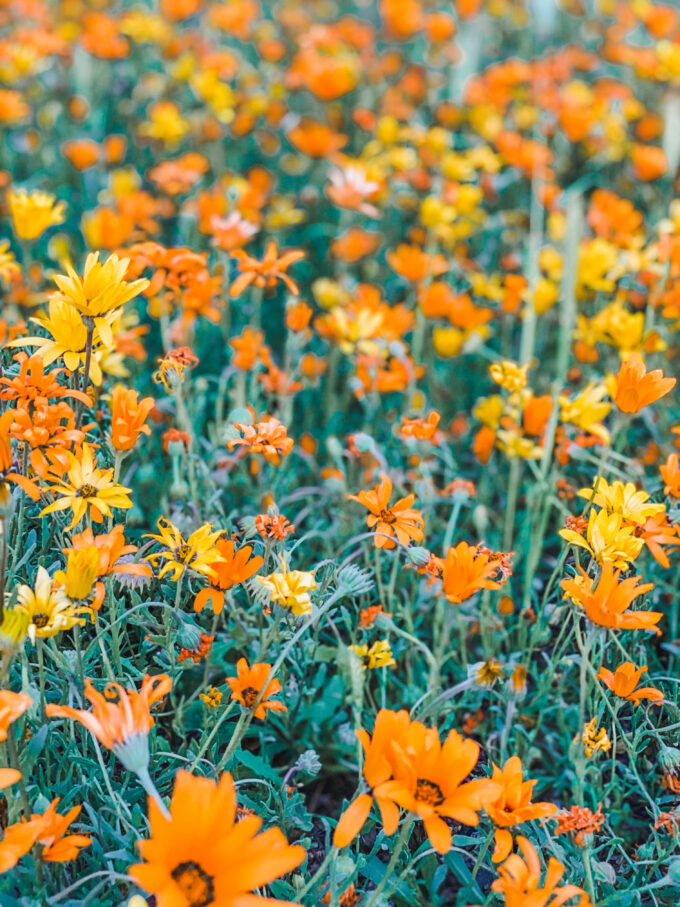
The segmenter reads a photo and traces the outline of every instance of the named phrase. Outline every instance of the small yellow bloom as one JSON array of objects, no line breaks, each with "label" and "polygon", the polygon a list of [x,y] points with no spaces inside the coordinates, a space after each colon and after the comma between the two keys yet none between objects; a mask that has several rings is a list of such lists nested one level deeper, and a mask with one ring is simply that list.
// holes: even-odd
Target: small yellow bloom
[{"label": "small yellow bloom", "polygon": [[65,202],[56,202],[55,196],[41,191],[35,191],[28,193],[24,190],[18,190],[10,189],[7,194],[14,231],[19,239],[26,240],[35,240],[52,225],[59,224],[64,221]]},{"label": "small yellow bloom", "polygon": [[85,620],[78,615],[82,613],[90,613],[90,609],[83,607],[76,608],[61,589],[55,589],[49,575],[44,567],[38,566],[34,588],[21,583],[17,590],[17,611],[28,616],[29,622],[27,631],[31,641],[35,642],[36,637],[44,638],[53,636],[62,631],[70,629],[77,624],[84,624]]},{"label": "small yellow bloom", "polygon": [[285,566],[282,560],[282,572],[271,574],[265,577],[258,576],[254,578],[270,592],[271,601],[291,610],[294,615],[303,615],[311,613],[312,607],[309,592],[317,588],[317,584],[312,573],[300,571],[285,571]]},{"label": "small yellow bloom", "polygon": [[396,665],[392,652],[390,644],[388,640],[378,640],[369,647],[366,643],[362,646],[352,645],[349,647],[357,656],[360,660],[363,668],[373,669]]},{"label": "small yellow bloom", "polygon": [[606,386],[591,383],[574,398],[570,399],[562,394],[557,400],[561,408],[560,417],[563,423],[572,424],[582,430],[598,437],[606,443],[609,443],[609,432],[600,422],[611,412],[611,403],[602,401],[607,394]]},{"label": "small yellow bloom", "polygon": [[481,686],[489,688],[505,676],[505,670],[502,663],[492,658],[484,662],[478,663],[472,666],[469,671],[469,675],[475,682]]},{"label": "small yellow bloom", "polygon": [[181,115],[180,109],[177,104],[171,101],[164,100],[154,103],[149,110],[149,120],[139,126],[138,131],[140,135],[161,141],[168,145],[179,144],[189,131],[189,123]]},{"label": "small yellow bloom", "polygon": [[55,580],[62,584],[65,593],[68,598],[79,601],[87,599],[99,574],[101,558],[99,549],[94,545],[78,549],[71,549],[68,555],[66,569],[55,572]]},{"label": "small yellow bloom", "polygon": [[20,274],[21,270],[12,253],[9,247],[9,241],[2,241],[0,244],[0,282],[9,280],[12,276]]},{"label": "small yellow bloom", "polygon": [[200,693],[199,697],[207,707],[214,708],[220,705],[224,694],[216,688],[211,686],[207,693]]},{"label": "small yellow bloom", "polygon": [[643,490],[638,490],[632,482],[624,483],[617,479],[610,484],[602,477],[598,477],[594,480],[592,488],[584,488],[579,491],[578,495],[611,514],[619,514],[623,520],[642,526],[649,518],[665,511],[665,505],[661,503],[654,503],[649,501],[649,494]]},{"label": "small yellow bloom", "polygon": [[595,717],[586,724],[581,737],[586,756],[590,758],[595,754],[599,752],[605,753],[609,751],[612,745],[605,727],[597,729],[597,717]]},{"label": "small yellow bloom", "polygon": [[504,360],[500,362],[492,364],[489,369],[490,374],[494,382],[506,390],[513,393],[518,391],[525,387],[527,383],[528,364],[521,366],[509,360]]},{"label": "small yellow bloom", "polygon": [[176,583],[184,571],[190,569],[211,579],[216,576],[213,565],[223,563],[225,559],[214,546],[223,533],[220,531],[212,531],[212,524],[206,523],[192,533],[185,539],[177,527],[165,518],[160,518],[157,522],[159,534],[149,534],[144,537],[156,540],[163,546],[163,550],[151,554],[144,558],[156,566],[157,561],[165,561],[158,574],[159,580],[169,573]]}]

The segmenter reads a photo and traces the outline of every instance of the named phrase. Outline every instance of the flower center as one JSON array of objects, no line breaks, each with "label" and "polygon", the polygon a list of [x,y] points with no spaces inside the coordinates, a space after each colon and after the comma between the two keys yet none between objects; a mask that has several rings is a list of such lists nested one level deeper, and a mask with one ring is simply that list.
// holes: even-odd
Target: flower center
[{"label": "flower center", "polygon": [[177,547],[174,552],[176,560],[181,563],[187,564],[194,558],[194,552],[192,546],[185,543]]},{"label": "flower center", "polygon": [[49,623],[50,619],[49,615],[41,612],[33,615],[33,623],[36,628],[41,629],[45,627]]},{"label": "flower center", "polygon": [[199,864],[194,861],[187,861],[176,866],[171,875],[187,900],[188,907],[206,907],[214,901],[215,893],[213,876],[205,872]]},{"label": "flower center", "polygon": [[379,516],[381,521],[390,524],[396,522],[396,516],[391,510],[387,509],[381,511]]},{"label": "flower center", "polygon": [[77,491],[77,496],[85,498],[96,496],[97,490],[95,486],[91,484],[83,484]]},{"label": "flower center", "polygon": [[249,708],[253,708],[258,697],[259,691],[251,687],[243,689],[242,694],[245,705]]},{"label": "flower center", "polygon": [[415,792],[415,799],[419,802],[426,803],[432,806],[440,806],[444,801],[444,796],[440,787],[435,783],[426,779],[418,779]]}]

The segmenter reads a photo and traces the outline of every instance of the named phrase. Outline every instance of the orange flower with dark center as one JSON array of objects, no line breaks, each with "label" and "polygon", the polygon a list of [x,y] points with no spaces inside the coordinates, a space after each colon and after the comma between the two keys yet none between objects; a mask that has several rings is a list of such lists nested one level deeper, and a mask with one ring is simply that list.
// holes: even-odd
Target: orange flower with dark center
[{"label": "orange flower with dark center", "polygon": [[138,391],[118,385],[113,390],[111,397],[111,442],[115,450],[123,452],[130,451],[136,444],[140,434],[151,435],[151,428],[145,424],[150,411],[154,408],[155,403],[153,397],[139,398]]},{"label": "orange flower with dark center", "polygon": [[30,357],[23,351],[12,357],[20,366],[18,374],[13,377],[0,377],[0,401],[14,401],[17,409],[26,409],[30,412],[34,406],[48,404],[52,399],[69,397],[77,400],[88,406],[92,405],[92,399],[82,392],[60,384],[56,379],[67,370],[60,367],[46,372],[44,362],[41,356],[36,354]]},{"label": "orange flower with dark center", "polygon": [[421,541],[424,536],[424,520],[419,511],[411,508],[415,498],[415,494],[410,494],[390,505],[393,485],[387,474],[381,473],[381,482],[369,491],[360,491],[355,495],[348,495],[348,499],[359,502],[370,511],[367,521],[368,528],[375,530],[374,541],[376,547],[390,549],[397,547],[394,539],[406,547],[413,541]]},{"label": "orange flower with dark center", "polygon": [[242,433],[243,437],[229,440],[226,445],[229,450],[233,450],[236,446],[245,446],[253,453],[262,453],[267,461],[275,465],[279,463],[282,456],[288,455],[293,448],[294,442],[292,438],[288,437],[286,426],[274,417],[266,417],[252,425],[237,423],[233,426]]},{"label": "orange flower with dark center", "polygon": [[275,827],[260,833],[262,819],[250,813],[237,818],[236,792],[232,776],[225,772],[217,782],[209,778],[195,777],[183,769],[177,773],[168,814],[154,800],[148,799],[150,838],[138,842],[140,853],[145,862],[130,866],[129,873],[142,888],[154,896],[157,907],[209,907],[213,905],[258,905],[275,907],[283,902],[255,895],[255,891],[296,868],[304,860],[305,852],[300,845],[289,845],[280,829]]},{"label": "orange flower with dark center", "polygon": [[616,629],[649,629],[661,636],[661,631],[655,626],[663,616],[663,612],[643,611],[629,611],[630,606],[637,597],[646,593],[654,587],[653,583],[638,585],[639,576],[630,576],[620,581],[621,569],[615,569],[610,561],[604,561],[597,587],[593,588],[595,580],[589,576],[583,568],[579,567],[580,577],[561,581],[562,588],[571,599],[583,607],[588,618],[597,625]]},{"label": "orange flower with dark center", "polygon": [[287,711],[287,707],[281,702],[272,698],[282,691],[281,684],[277,678],[270,678],[271,664],[265,663],[255,663],[250,667],[246,659],[242,657],[236,664],[237,676],[225,678],[232,691],[231,699],[240,702],[243,707],[253,711],[254,717],[260,720],[265,720],[267,710],[282,712]]},{"label": "orange flower with dark center", "polygon": [[597,676],[616,696],[639,705],[642,700],[648,700],[653,703],[658,703],[664,700],[664,693],[655,687],[637,687],[642,674],[648,670],[646,665],[638,668],[631,662],[625,662],[618,667],[614,673],[605,667],[601,667]]},{"label": "orange flower with dark center", "polygon": [[236,250],[231,253],[238,261],[241,273],[232,284],[229,291],[233,299],[240,296],[246,288],[252,284],[261,289],[274,287],[278,280],[282,281],[293,295],[299,295],[299,288],[286,272],[290,266],[305,257],[305,253],[300,250],[292,250],[279,255],[276,242],[272,239],[267,246],[264,257],[261,261],[249,255],[244,250]]},{"label": "orange flower with dark center", "polygon": [[577,907],[594,907],[585,892],[575,885],[558,886],[565,872],[565,866],[553,856],[549,858],[546,872],[544,878],[538,854],[533,844],[522,836],[518,836],[518,842],[521,854],[511,854],[499,869],[500,877],[491,884],[492,891],[504,896],[507,907],[557,907],[572,898],[580,897]]},{"label": "orange flower with dark center", "polygon": [[226,591],[252,577],[262,565],[264,559],[260,556],[251,556],[253,550],[251,546],[244,546],[236,550],[233,540],[221,538],[215,544],[215,549],[220,556],[219,560],[210,564],[213,573],[211,586],[200,591],[196,596],[194,602],[194,610],[199,613],[209,601],[215,615],[220,614],[224,607]]},{"label": "orange flower with dark center", "polygon": [[478,547],[469,545],[466,541],[461,541],[457,546],[449,548],[444,564],[442,574],[442,586],[444,594],[449,602],[459,604],[469,598],[481,589],[499,589],[502,584],[497,578],[500,567],[499,560],[490,553],[479,551]]},{"label": "orange flower with dark center", "polygon": [[622,412],[631,413],[636,413],[644,407],[653,403],[670,392],[676,383],[676,378],[664,378],[661,370],[657,369],[648,373],[642,357],[637,353],[631,353],[622,364],[616,379],[615,403]]}]

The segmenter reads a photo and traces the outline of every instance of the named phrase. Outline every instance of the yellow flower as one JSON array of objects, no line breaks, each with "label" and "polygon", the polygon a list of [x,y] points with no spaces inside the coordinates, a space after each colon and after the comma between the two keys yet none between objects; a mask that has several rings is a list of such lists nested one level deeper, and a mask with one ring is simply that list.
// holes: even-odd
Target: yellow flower
[{"label": "yellow flower", "polygon": [[611,514],[615,513],[621,516],[623,520],[637,524],[642,525],[651,517],[665,511],[665,505],[661,503],[655,503],[649,502],[649,494],[642,490],[638,490],[632,482],[624,483],[616,479],[611,485],[602,476],[594,479],[593,488],[584,488],[577,492],[579,496],[588,500],[598,507],[602,508]]},{"label": "yellow flower", "polygon": [[31,641],[35,642],[36,637],[44,638],[53,636],[62,631],[70,629],[77,624],[84,624],[85,620],[77,615],[91,612],[85,607],[76,608],[61,589],[54,589],[51,578],[44,567],[38,566],[34,589],[24,584],[19,585],[17,592],[18,603],[15,610],[28,616],[29,622],[27,631]]},{"label": "yellow flower", "polygon": [[214,708],[220,705],[224,694],[216,688],[211,686],[207,693],[200,693],[199,697],[207,707]]},{"label": "yellow flower", "polygon": [[158,574],[159,579],[169,573],[176,583],[184,571],[190,569],[209,578],[216,577],[213,565],[224,562],[224,558],[215,547],[215,543],[222,536],[222,531],[212,531],[212,525],[206,522],[185,539],[177,527],[164,517],[156,521],[160,534],[149,534],[145,537],[154,539],[163,546],[164,550],[148,555],[145,559],[156,565],[156,561],[165,561]]},{"label": "yellow flower", "polygon": [[577,292],[580,296],[586,290],[610,292],[614,287],[614,281],[609,277],[609,273],[617,263],[618,253],[617,247],[601,238],[595,238],[583,242],[579,250],[577,278]]},{"label": "yellow flower", "polygon": [[154,103],[149,110],[149,121],[141,124],[138,130],[140,135],[161,141],[167,144],[178,144],[189,131],[189,124],[181,115],[180,108],[173,102],[165,100]]},{"label": "yellow flower", "polygon": [[61,202],[56,203],[56,198],[51,194],[39,191],[28,193],[24,190],[18,190],[10,189],[7,194],[14,230],[18,238],[25,240],[35,240],[49,227],[63,222],[65,203]]},{"label": "yellow flower", "polygon": [[0,624],[0,652],[5,655],[14,653],[27,635],[30,618],[23,610],[20,610],[16,608],[4,610],[3,618]]},{"label": "yellow flower", "polygon": [[312,573],[300,571],[285,571],[283,560],[281,564],[283,572],[270,574],[266,577],[256,576],[255,579],[261,583],[270,593],[271,601],[291,610],[293,614],[298,615],[310,614],[312,610],[311,599],[308,592],[318,587]]},{"label": "yellow flower", "polygon": [[4,281],[8,280],[14,275],[20,274],[21,270],[15,259],[13,254],[9,248],[9,241],[4,241],[0,243],[0,281]]},{"label": "yellow flower", "polygon": [[609,432],[601,423],[611,410],[611,403],[602,401],[607,394],[605,385],[597,385],[590,383],[581,393],[571,400],[567,397],[562,395],[557,399],[561,409],[560,417],[562,422],[574,425],[578,428],[598,437],[606,443],[609,443]]},{"label": "yellow flower", "polygon": [[545,277],[540,277],[536,282],[531,299],[533,307],[537,314],[543,314],[553,307],[559,296],[560,289],[558,284]]},{"label": "yellow flower", "polygon": [[605,753],[609,751],[612,745],[605,728],[597,729],[597,717],[595,717],[586,724],[582,734],[582,742],[584,746],[586,756],[590,758],[596,753],[601,752]]},{"label": "yellow flower", "polygon": [[55,275],[54,280],[60,290],[52,296],[60,301],[69,303],[85,318],[93,318],[103,342],[108,346],[113,345],[113,339],[110,315],[116,316],[123,305],[148,287],[149,281],[144,278],[130,282],[124,280],[130,259],[120,259],[114,252],[104,264],[99,262],[99,251],[87,255],[83,278],[79,276],[70,264],[66,264],[67,275]]},{"label": "yellow flower", "polygon": [[511,459],[515,458],[526,459],[537,459],[541,457],[543,453],[543,449],[537,445],[529,438],[523,436],[517,431],[503,429],[497,432],[497,446],[501,450]]},{"label": "yellow flower", "polygon": [[466,340],[466,334],[457,328],[448,326],[436,326],[433,330],[432,340],[434,349],[438,355],[445,358],[454,356],[459,354]]},{"label": "yellow flower", "polygon": [[[49,299],[48,311],[30,320],[40,325],[52,336],[46,338],[37,336],[22,337],[7,344],[8,347],[34,346],[46,365],[50,364],[61,357],[69,370],[76,371],[86,359],[87,330],[78,311],[67,301],[59,300],[55,294]],[[93,354],[91,358],[89,377],[96,386],[102,383],[102,372],[99,362],[101,355],[105,350],[99,331],[96,327],[93,337]],[[107,324],[116,317],[115,311],[106,315]],[[105,319],[99,319],[100,324]]]},{"label": "yellow flower", "polygon": [[352,645],[349,647],[357,656],[360,660],[363,667],[371,670],[376,668],[396,665],[391,649],[389,641],[385,640],[378,640],[369,647],[366,643],[362,646]]},{"label": "yellow flower", "polygon": [[514,393],[526,386],[527,380],[528,364],[521,366],[509,360],[504,361],[492,364],[489,369],[490,374],[495,383],[501,386],[506,390]]},{"label": "yellow flower", "polygon": [[100,568],[100,550],[94,545],[78,549],[72,549],[68,555],[66,569],[55,572],[55,580],[62,584],[66,596],[73,600],[82,600],[87,599],[99,574]]},{"label": "yellow flower", "polygon": [[567,542],[586,549],[599,564],[609,560],[615,567],[626,568],[630,562],[636,559],[644,545],[644,538],[635,537],[635,527],[624,525],[621,515],[616,513],[609,514],[605,509],[598,512],[592,509],[589,516],[586,539],[573,529],[562,529],[559,533]]},{"label": "yellow flower", "polygon": [[501,662],[492,658],[484,662],[478,663],[475,665],[471,666],[469,673],[476,683],[482,686],[490,688],[499,680],[505,676],[505,670]]},{"label": "yellow flower", "polygon": [[67,474],[67,480],[63,480],[47,488],[57,499],[41,511],[41,516],[57,511],[72,508],[73,512],[73,519],[67,529],[72,529],[78,524],[89,510],[92,520],[96,522],[102,522],[104,516],[113,516],[112,508],[130,509],[132,503],[128,494],[132,490],[113,482],[113,468],[104,469],[98,468],[94,458],[92,445],[85,443],[76,456],[72,455],[70,467]]},{"label": "yellow flower", "polygon": [[473,409],[473,414],[482,424],[495,430],[498,428],[505,406],[503,399],[500,395],[495,394],[489,397],[479,399]]}]

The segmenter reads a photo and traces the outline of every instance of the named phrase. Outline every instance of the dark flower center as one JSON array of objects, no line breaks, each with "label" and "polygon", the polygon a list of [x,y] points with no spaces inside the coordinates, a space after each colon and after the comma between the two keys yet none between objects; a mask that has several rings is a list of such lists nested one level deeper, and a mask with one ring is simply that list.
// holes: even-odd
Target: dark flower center
[{"label": "dark flower center", "polygon": [[41,612],[34,615],[32,622],[36,628],[41,629],[45,627],[49,623],[50,619],[49,615]]},{"label": "dark flower center", "polygon": [[259,691],[251,687],[247,687],[242,691],[242,695],[245,705],[249,708],[253,708],[258,697]]},{"label": "dark flower center", "polygon": [[381,521],[390,524],[396,522],[397,517],[391,510],[387,509],[381,511],[379,516]]},{"label": "dark flower center", "polygon": [[77,491],[77,496],[85,498],[96,496],[97,490],[95,486],[91,484],[83,484]]},{"label": "dark flower center", "polygon": [[419,802],[426,803],[432,806],[440,806],[444,801],[444,796],[440,787],[435,783],[426,779],[418,779],[415,792],[415,799]]},{"label": "dark flower center", "polygon": [[206,907],[214,901],[215,895],[214,879],[195,861],[187,861],[176,866],[171,875],[187,900],[188,907]]},{"label": "dark flower center", "polygon": [[194,558],[194,552],[192,546],[185,543],[177,547],[174,552],[176,560],[181,563],[187,564]]}]

